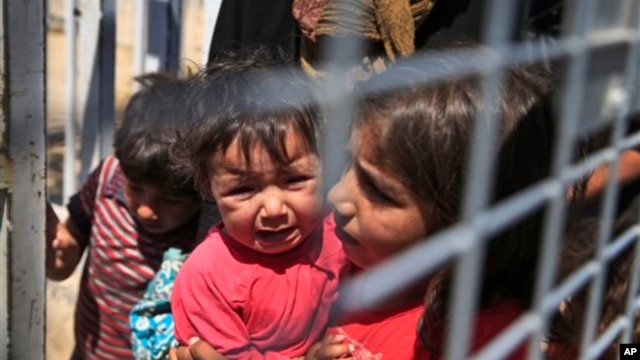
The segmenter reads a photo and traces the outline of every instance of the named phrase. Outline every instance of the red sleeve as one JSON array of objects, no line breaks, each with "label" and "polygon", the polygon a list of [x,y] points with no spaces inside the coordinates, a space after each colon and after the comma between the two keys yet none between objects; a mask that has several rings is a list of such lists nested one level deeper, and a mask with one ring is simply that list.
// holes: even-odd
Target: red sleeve
[{"label": "red sleeve", "polygon": [[191,254],[179,272],[174,285],[171,300],[172,311],[175,323],[175,330],[176,338],[181,345],[186,345],[191,337],[197,337],[211,345],[219,352],[230,360],[240,359],[245,360],[286,360],[290,357],[271,351],[262,353],[251,344],[250,336],[243,320],[240,315],[243,311],[244,301],[236,300],[242,298],[241,289],[243,284],[230,284],[226,275],[234,270],[218,258],[212,260],[211,253],[220,253],[209,245],[216,239],[210,239],[211,235]]}]

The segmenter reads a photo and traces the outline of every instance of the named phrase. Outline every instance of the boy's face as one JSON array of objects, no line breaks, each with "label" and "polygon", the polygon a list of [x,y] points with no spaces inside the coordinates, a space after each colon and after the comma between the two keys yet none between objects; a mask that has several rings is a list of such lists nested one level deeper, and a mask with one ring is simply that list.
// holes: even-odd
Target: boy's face
[{"label": "boy's face", "polygon": [[290,132],[286,134],[285,145],[290,161],[286,166],[280,166],[271,159],[265,149],[260,146],[253,147],[251,154],[251,167],[245,160],[237,138],[231,144],[226,152],[216,151],[211,160],[210,184],[213,196],[218,206],[224,225],[224,232],[234,240],[256,251],[267,254],[283,253],[292,249],[301,243],[318,223],[322,206],[321,187],[322,189],[321,168],[319,157],[305,147],[294,133]]},{"label": "boy's face", "polygon": [[191,196],[177,196],[171,194],[164,189],[160,187],[144,183],[137,183],[129,181],[125,176],[125,185],[124,198],[127,206],[131,211],[141,227],[146,231],[153,234],[163,234],[175,229],[186,223],[200,208],[200,201],[197,197]]}]

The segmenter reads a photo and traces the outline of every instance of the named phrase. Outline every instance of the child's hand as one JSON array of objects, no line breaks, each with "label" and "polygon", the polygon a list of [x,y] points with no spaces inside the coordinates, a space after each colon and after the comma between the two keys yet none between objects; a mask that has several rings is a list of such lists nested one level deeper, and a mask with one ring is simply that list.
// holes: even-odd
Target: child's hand
[{"label": "child's hand", "polygon": [[307,353],[305,360],[322,360],[345,359],[353,359],[351,354],[353,350],[353,345],[344,343],[345,336],[340,334],[327,334],[320,343],[317,343],[312,346]]},{"label": "child's hand", "polygon": [[67,224],[60,223],[49,203],[47,207],[46,248],[46,265],[47,277],[54,280],[62,280],[68,277],[72,273],[79,261],[83,250],[80,245],[76,236],[73,235],[73,230],[69,229]]},{"label": "child's hand", "polygon": [[53,269],[58,270],[58,271],[67,267],[73,263],[73,268],[79,262],[81,254],[80,247],[78,243],[64,224],[59,223],[57,227],[56,237],[51,244],[51,250],[53,253]]}]

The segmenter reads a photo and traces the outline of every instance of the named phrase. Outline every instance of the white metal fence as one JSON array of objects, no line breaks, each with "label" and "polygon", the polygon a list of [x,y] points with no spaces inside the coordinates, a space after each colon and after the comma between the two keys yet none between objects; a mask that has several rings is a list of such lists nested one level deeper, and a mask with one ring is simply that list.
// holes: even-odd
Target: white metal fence
[{"label": "white metal fence", "polygon": [[[497,359],[503,357],[521,341],[528,340],[531,358],[540,358],[541,337],[562,300],[586,284],[592,289],[580,350],[582,359],[596,358],[613,339],[630,340],[634,324],[633,315],[639,309],[638,282],[640,224],[630,228],[616,240],[607,239],[608,224],[600,229],[596,256],[560,285],[553,282],[567,207],[564,187],[605,163],[617,170],[620,152],[640,145],[640,134],[624,134],[628,113],[639,111],[640,23],[640,2],[636,0],[566,0],[564,34],[548,43],[512,43],[507,35],[511,32],[517,4],[515,0],[492,0],[485,6],[486,25],[481,36],[490,62],[482,65],[463,60],[447,74],[477,72],[486,79],[499,74],[509,65],[568,58],[563,86],[558,139],[551,177],[498,205],[491,205],[487,197],[491,176],[492,131],[481,126],[475,131],[462,222],[356,279],[366,289],[364,301],[373,302],[400,287],[400,282],[418,278],[448,260],[454,259],[456,267],[450,340],[446,348],[447,359],[459,359],[467,356],[469,334],[477,288],[480,249],[490,235],[505,228],[544,203],[548,208],[533,308],[474,357],[478,359]],[[1,0],[1,25],[0,65],[3,102],[0,143],[0,359],[42,359],[44,355],[44,212],[46,167],[45,150],[45,47],[46,2]],[[97,160],[110,152],[114,123],[114,92],[116,0],[67,0],[65,28],[68,37],[64,179],[64,200],[72,194]],[[162,68],[176,71],[178,64],[183,13],[181,0],[136,0],[136,73]],[[618,317],[601,336],[595,335],[607,263],[632,243],[635,257],[630,275],[631,288],[624,316]],[[326,103],[337,105],[329,107],[329,141],[335,142],[326,147],[329,178],[334,178],[341,172],[341,143],[346,139],[349,111],[352,104],[339,75],[320,89],[318,96]],[[577,164],[571,163],[572,146],[585,129],[597,129],[614,118],[610,144]],[[610,176],[600,216],[604,219],[613,218],[618,184]],[[211,33],[221,1],[206,1],[206,35]],[[80,155],[81,173],[74,171],[76,133],[81,133]],[[328,54],[347,51],[338,44]],[[203,39],[203,48],[208,48],[209,37]],[[421,62],[424,55],[418,54],[413,61]],[[169,14],[149,17],[143,14]],[[161,7],[170,11],[153,12]]]}]

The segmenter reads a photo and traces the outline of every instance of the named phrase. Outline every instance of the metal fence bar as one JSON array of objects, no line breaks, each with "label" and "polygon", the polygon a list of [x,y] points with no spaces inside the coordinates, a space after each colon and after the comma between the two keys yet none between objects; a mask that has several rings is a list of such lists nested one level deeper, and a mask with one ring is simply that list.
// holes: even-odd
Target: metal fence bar
[{"label": "metal fence bar", "polygon": [[[8,216],[8,203],[9,197],[7,184],[3,184],[2,189],[0,189],[0,264],[4,264],[0,269],[0,325],[0,359],[5,359],[8,357],[10,336],[9,327],[9,296],[10,272],[7,264],[10,264],[10,258],[8,242],[9,225]],[[0,169],[5,168],[4,159],[0,156]],[[6,179],[0,175],[0,179],[3,183]],[[4,117],[0,126],[4,125]],[[0,16],[2,13],[2,7],[0,7]],[[0,135],[3,135],[4,131],[0,131]]]},{"label": "metal fence bar", "polygon": [[[8,241],[9,226],[8,213],[9,192],[10,180],[8,176],[8,156],[2,152],[5,150],[0,150],[0,261],[0,279],[0,358],[3,360],[8,357],[9,347],[9,300],[10,268],[9,270],[10,257]],[[0,43],[0,79],[4,79],[0,83],[0,97],[4,99],[7,89],[7,85],[5,81],[7,71],[5,62],[7,49],[5,49],[4,43]],[[8,125],[7,116],[4,111],[0,111],[0,149],[4,149],[9,145],[5,143]],[[0,0],[0,19],[4,19],[5,7],[5,2]],[[3,23],[0,27],[0,35],[4,36],[6,29]]]},{"label": "metal fence bar", "polygon": [[[146,55],[148,51],[148,37],[147,32],[149,28],[148,23],[149,18],[148,3],[149,0],[135,0],[134,19],[135,19],[134,26],[134,35],[135,39],[134,46],[134,76],[142,74],[146,71]],[[133,86],[137,88],[137,84]]]},{"label": "metal fence bar", "polygon": [[[563,119],[557,126],[556,150],[552,170],[552,176],[562,179],[564,170],[570,162],[575,143],[581,98],[578,93],[583,87],[585,78],[586,58],[580,46],[579,38],[585,38],[580,30],[581,20],[588,16],[588,8],[584,6],[585,2],[576,2],[570,19],[573,23],[570,36],[572,43],[567,43],[570,59],[569,68],[565,78],[565,86],[562,93],[561,106],[558,118]],[[541,314],[545,315],[542,328],[529,342],[529,358],[540,358],[542,353],[539,345],[544,339],[542,334],[548,327],[550,317],[543,312],[545,295],[550,291],[557,273],[556,265],[563,233],[565,215],[567,207],[565,191],[567,183],[562,183],[560,187],[564,190],[558,193],[551,203],[545,217],[544,238],[538,266],[538,277],[534,295],[533,307]]]},{"label": "metal fence bar", "polygon": [[0,326],[6,327],[2,334],[8,335],[9,342],[8,347],[4,336],[0,339],[3,343],[0,349],[0,357],[14,359],[43,359],[45,343],[45,273],[44,269],[45,187],[45,35],[46,6],[44,1],[0,1],[3,14],[1,28],[3,41],[1,45],[4,58],[2,70],[3,88],[2,126],[5,143],[0,154],[1,175],[0,188],[3,215],[0,227],[0,238],[5,239],[8,250],[7,261],[0,263],[0,277],[9,290],[0,295],[3,299],[0,304],[9,308],[0,310],[2,318],[9,317]]},{"label": "metal fence bar", "polygon": [[[629,287],[626,300],[624,316],[634,324],[635,314],[637,308],[638,296],[637,298],[639,284],[640,272],[640,243],[637,239],[640,235],[636,235],[636,241],[633,251],[633,260],[631,268],[631,272],[629,282]],[[621,338],[621,342],[630,343],[634,334],[634,330],[633,326],[631,326],[625,330]]]},{"label": "metal fence bar", "polygon": [[65,147],[64,149],[62,202],[64,205],[77,189],[77,173],[75,167],[77,157],[76,150],[76,129],[77,125],[76,102],[76,44],[76,0],[67,0],[65,12],[66,19],[65,24],[66,43],[67,47],[65,83],[65,110],[66,114],[65,118],[64,135]]},{"label": "metal fence bar", "polygon": [[100,65],[99,111],[98,115],[100,136],[97,158],[101,160],[112,152],[115,122],[115,59],[116,27],[116,4],[117,0],[102,0],[102,18],[100,24]]},{"label": "metal fence bar", "polygon": [[[588,262],[560,284],[554,286],[567,205],[566,187],[602,164],[608,164],[612,170],[606,190],[602,218],[610,219],[616,206],[617,184],[614,180],[620,151],[640,145],[640,134],[624,137],[624,118],[628,109],[639,105],[637,97],[639,49],[639,6],[636,0],[599,1],[595,0],[565,2],[573,7],[567,10],[569,33],[542,49],[536,42],[506,44],[517,0],[493,0],[485,8],[488,20],[484,36],[486,47],[476,51],[437,55],[460,58],[475,52],[489,61],[480,64],[462,59],[447,69],[429,69],[428,82],[462,74],[479,74],[483,79],[483,101],[488,102],[498,93],[495,83],[504,68],[513,65],[569,58],[562,94],[555,159],[551,177],[493,206],[488,207],[494,170],[492,152],[495,146],[492,114],[486,112],[479,115],[472,145],[462,223],[417,245],[384,264],[356,278],[356,288],[366,293],[351,304],[357,308],[378,302],[411,281],[453,259],[455,263],[454,293],[446,354],[449,359],[461,359],[468,355],[469,343],[484,249],[489,238],[511,224],[543,206],[549,204],[545,218],[544,241],[540,257],[533,309],[519,319],[477,354],[475,359],[494,359],[507,355],[520,343],[529,339],[530,358],[541,358],[540,346],[550,318],[562,301],[585,285],[591,283],[587,322],[580,349],[582,358],[596,358],[615,337],[622,333],[624,339],[631,339],[631,320],[640,303],[637,297],[640,264],[639,225],[609,243],[610,222],[600,227],[596,259]],[[114,111],[115,0],[90,1],[77,0],[88,19],[82,19],[80,52],[91,61],[78,67],[86,74],[80,76],[78,93],[85,97],[79,103],[84,108],[82,180],[100,159],[111,151]],[[603,119],[584,113],[584,95],[593,83],[588,76],[591,53],[613,46],[630,45],[627,55],[625,88],[630,95],[624,103],[611,105],[617,113],[611,145],[574,164],[570,161],[580,125]],[[342,145],[350,133],[348,127],[353,101],[344,83],[348,69],[339,64],[329,64],[336,76],[318,90],[319,99],[328,111],[329,143],[325,144],[328,187],[339,175],[345,161]],[[636,252],[626,316],[615,321],[600,337],[596,337],[596,328],[605,278],[606,263],[635,241]],[[158,66],[149,65],[147,53],[167,57],[166,69],[177,71],[179,55],[179,34],[175,51],[175,29],[164,29],[172,24],[159,25],[170,34],[168,51],[152,50],[156,40],[148,40],[149,36],[160,36],[160,31],[150,31],[150,7],[162,3],[176,22],[181,21],[181,0],[137,0],[136,34],[142,45],[136,47],[135,60],[136,75],[163,67],[157,59]],[[205,0],[205,35],[203,41],[203,64],[207,60],[209,47],[222,0]],[[2,189],[4,181],[0,178],[0,264],[3,259],[2,249],[9,240],[9,220],[2,218],[15,214],[10,206],[4,211],[3,205],[11,205],[12,195]],[[359,56],[361,43],[336,43],[325,51],[334,55],[349,52],[354,59]],[[75,183],[67,184],[66,173],[72,171],[74,155],[68,140],[65,158],[65,198],[75,190]],[[74,138],[75,106],[72,99],[67,99],[67,139]],[[9,315],[2,286],[8,286],[8,273],[0,279],[0,322]],[[407,63],[428,70],[432,54],[418,54]],[[67,36],[75,37],[74,19],[69,17]],[[633,29],[623,25],[623,15],[632,17]],[[0,326],[0,339],[15,334],[12,327],[7,334]],[[4,8],[26,7],[1,0]],[[76,89],[68,83],[67,94],[71,98]],[[32,194],[33,189],[19,189],[22,195]],[[73,0],[69,0],[67,13],[73,12]],[[404,85],[399,81],[388,84],[390,88]],[[77,66],[67,63],[67,71],[72,72]],[[75,54],[75,44],[70,44],[69,53]],[[13,253],[4,260],[15,260]]]},{"label": "metal fence bar", "polygon": [[[636,34],[634,41],[630,41],[629,57],[627,61],[627,75],[625,84],[627,93],[626,99],[627,103],[627,111],[632,111],[637,103],[637,99],[639,92],[638,86],[639,82],[640,72],[638,65],[640,61],[640,2],[630,0],[624,9],[629,15],[629,26]],[[631,342],[634,331],[634,326],[635,310],[632,306],[634,299],[638,293],[638,285],[640,269],[640,241],[637,240],[640,236],[640,229],[635,234],[635,244],[628,290],[624,315],[631,323],[622,334],[621,341],[627,343]],[[633,136],[624,139],[628,142]],[[632,147],[639,146],[636,142]],[[637,230],[638,225],[634,226]]]},{"label": "metal fence bar", "polygon": [[135,14],[135,29],[136,39],[134,51],[134,77],[149,72],[165,71],[174,74],[178,74],[180,66],[183,6],[183,0],[137,0]]},{"label": "metal fence bar", "polygon": [[78,0],[81,14],[79,25],[79,52],[84,55],[78,59],[78,104],[82,111],[81,159],[80,182],[84,182],[90,172],[104,156],[111,153],[114,123],[114,93],[115,71],[115,18],[116,0]]},{"label": "metal fence bar", "polygon": [[[324,137],[323,154],[325,161],[325,167],[323,171],[323,194],[327,193],[330,186],[338,180],[347,163],[347,154],[344,147],[348,142],[350,134],[352,110],[354,109],[355,99],[352,90],[353,84],[349,82],[349,75],[350,67],[343,64],[358,64],[364,53],[364,47],[361,41],[353,38],[330,37],[324,47],[318,51],[329,54],[326,64],[318,65],[327,69],[327,73],[331,74],[319,90],[319,97],[326,115],[326,133],[333,135]],[[355,23],[363,20],[359,18],[353,18],[348,20]]]},{"label": "metal fence bar", "polygon": [[[604,95],[605,99],[604,110],[611,110],[604,116],[615,116],[614,124],[611,138],[611,142],[615,147],[624,136],[626,129],[625,122],[628,111],[627,110],[625,95],[627,86],[623,86],[624,81],[620,77],[624,78],[634,72],[633,67],[637,66],[637,63],[628,63],[634,60],[633,47],[627,51],[627,59],[626,71],[617,78],[609,78],[609,87]],[[604,202],[600,216],[601,221],[597,240],[596,260],[605,265],[605,253],[607,249],[607,242],[613,229],[614,211],[617,204],[618,183],[617,178],[619,164],[617,155],[609,164],[610,171],[604,197]],[[593,343],[598,327],[603,299],[604,289],[608,267],[603,266],[601,271],[596,274],[591,285],[587,307],[587,316],[585,330],[582,340],[584,346]],[[615,4],[607,3],[607,7],[616,8]]]},{"label": "metal fence bar", "polygon": [[[454,271],[452,318],[451,324],[447,331],[447,359],[461,359],[467,356],[473,331],[474,315],[479,294],[485,250],[484,241],[478,238],[471,238],[468,247],[461,248],[460,255],[456,260]],[[495,164],[494,157],[498,128],[496,122],[498,114],[489,106],[481,106],[475,122],[469,160],[467,164],[469,170],[465,185],[462,222],[470,222],[486,208],[492,196]],[[515,12],[514,1],[492,0],[484,9],[488,25],[484,30],[484,40],[488,47],[501,47],[507,40],[512,28],[512,20]],[[482,104],[491,104],[495,98],[499,97],[502,80],[501,68],[496,67],[492,57],[488,57],[483,65],[481,88]],[[477,232],[471,232],[472,236],[477,236]]]},{"label": "metal fence bar", "polygon": [[[210,46],[222,3],[223,0],[204,0],[204,14],[205,18],[204,23],[204,35],[202,41],[202,48],[201,63],[205,65],[208,61],[209,51]],[[226,0],[229,1],[233,0]]]},{"label": "metal fence bar", "polygon": [[[463,359],[467,354],[472,327],[467,326],[473,322],[473,316],[478,295],[480,278],[482,271],[481,265],[484,258],[484,248],[476,232],[472,232],[467,246],[460,249],[460,255],[456,261],[454,277],[454,291],[452,312],[453,316],[452,325],[448,330],[447,357],[453,359]],[[494,168],[493,154],[495,147],[497,127],[495,123],[496,114],[489,110],[490,106],[483,106],[480,111],[475,122],[473,140],[471,147],[468,165],[470,169],[468,178],[466,179],[465,196],[463,211],[463,221],[473,221],[474,217],[486,207],[492,193],[492,176]],[[499,96],[501,77],[499,71],[491,69],[483,74],[482,85],[482,102],[487,103]],[[492,19],[498,16],[493,14]],[[493,9],[497,8],[494,3]],[[494,82],[495,77],[499,79]]]},{"label": "metal fence bar", "polygon": [[624,329],[629,327],[629,322],[625,319],[616,319],[608,328],[590,347],[585,357],[588,359],[598,359],[601,355],[612,342]]}]

